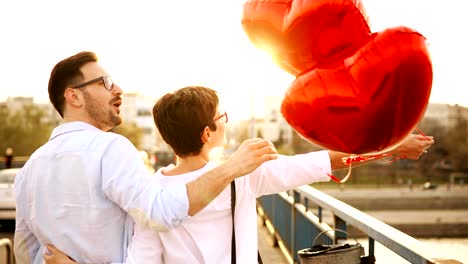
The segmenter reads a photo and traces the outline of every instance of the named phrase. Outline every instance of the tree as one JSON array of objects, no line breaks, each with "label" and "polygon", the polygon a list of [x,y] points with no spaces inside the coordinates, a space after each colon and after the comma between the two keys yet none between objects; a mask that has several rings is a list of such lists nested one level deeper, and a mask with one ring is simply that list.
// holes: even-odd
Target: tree
[{"label": "tree", "polygon": [[235,130],[231,130],[231,128],[229,128],[230,133],[237,136],[237,138],[236,139],[239,144],[248,139],[249,139],[249,130],[248,123],[243,122],[241,123],[240,123],[238,128]]},{"label": "tree", "polygon": [[142,139],[143,133],[142,129],[132,122],[123,122],[122,124],[116,127],[111,130],[113,132],[121,135],[129,139],[132,143],[137,149],[140,149],[141,145],[141,141]]},{"label": "tree", "polygon": [[272,143],[277,147],[282,147],[285,142],[284,137],[284,133],[283,129],[280,128],[279,133],[278,139]]},{"label": "tree", "polygon": [[296,154],[300,154],[323,149],[322,147],[315,144],[307,140],[300,135],[295,131],[293,131],[292,138],[292,148],[294,153]]},{"label": "tree", "polygon": [[454,127],[447,131],[446,139],[449,159],[452,166],[454,170],[461,171],[468,171],[468,141],[467,137],[468,131],[468,121],[466,117],[461,114],[462,108],[459,106],[454,106],[455,110],[454,121]]},{"label": "tree", "polygon": [[256,137],[259,138],[263,138],[263,134],[261,129],[257,129]]},{"label": "tree", "polygon": [[36,105],[30,104],[31,105],[26,105],[21,109],[16,111],[6,108],[0,108],[0,123],[2,124],[0,127],[0,150],[4,150],[10,147],[13,149],[15,156],[30,156],[35,150],[48,141],[53,127],[53,125],[43,109]]}]

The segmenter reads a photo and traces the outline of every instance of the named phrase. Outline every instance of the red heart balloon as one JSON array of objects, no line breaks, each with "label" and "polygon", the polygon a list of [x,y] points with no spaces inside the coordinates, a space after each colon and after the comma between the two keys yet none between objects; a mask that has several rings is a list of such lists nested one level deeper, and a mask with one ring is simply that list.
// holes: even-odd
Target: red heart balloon
[{"label": "red heart balloon", "polygon": [[414,129],[417,122],[422,118],[429,99],[432,82],[432,68],[428,51],[425,45],[425,38],[420,34],[408,28],[400,27],[378,33],[373,35],[371,40],[353,56],[345,60],[341,66],[333,69],[314,69],[306,72],[297,77],[287,92],[282,104],[282,114],[291,126],[295,128],[303,137],[328,149],[358,154],[380,151],[401,141]]},{"label": "red heart balloon", "polygon": [[367,17],[361,1],[357,0],[340,1],[324,0],[303,1],[279,0],[254,1],[250,0],[244,6],[242,24],[245,32],[253,44],[270,52],[280,67],[294,75],[315,67],[324,68],[334,67],[344,59],[352,55],[369,40],[371,34],[367,21]]},{"label": "red heart balloon", "polygon": [[282,113],[290,125],[305,138],[328,149],[358,154],[381,151],[394,145],[402,140],[410,133],[421,118],[428,103],[432,82],[432,67],[424,37],[415,31],[402,27],[371,34],[367,22],[367,18],[360,0],[335,1],[331,0],[281,0],[250,0],[244,5],[243,27],[249,38],[255,45],[270,52],[282,68],[297,77],[289,89],[282,103]]}]

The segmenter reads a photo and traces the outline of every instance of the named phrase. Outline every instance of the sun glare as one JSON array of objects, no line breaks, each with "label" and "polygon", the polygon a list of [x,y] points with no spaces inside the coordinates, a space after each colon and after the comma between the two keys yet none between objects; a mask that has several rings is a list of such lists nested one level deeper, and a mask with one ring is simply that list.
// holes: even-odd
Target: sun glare
[{"label": "sun glare", "polygon": [[[166,92],[188,85],[205,85],[217,90],[235,103],[236,107],[245,112],[246,98],[268,95],[284,95],[294,77],[282,69],[275,63],[270,50],[262,51],[251,43],[243,30],[241,23],[243,1],[167,1],[156,4],[152,1],[138,1],[130,4],[125,1],[97,1],[85,0],[71,10],[68,2],[46,0],[38,2],[30,0],[32,10],[24,10],[18,1],[4,1],[0,6],[0,24],[7,25],[3,37],[8,40],[4,44],[0,69],[8,73],[0,76],[1,89],[0,100],[12,96],[32,96],[39,102],[48,102],[46,88],[50,71],[57,61],[74,53],[84,50],[96,51],[117,83],[121,84],[126,92],[136,92],[155,98]],[[465,82],[464,66],[468,60],[468,51],[464,48],[468,43],[468,37],[463,33],[467,17],[462,9],[463,0],[444,2],[432,0],[368,0],[364,2],[373,31],[400,25],[412,27],[425,35],[429,43],[434,67],[434,84],[431,98],[432,102],[468,104],[463,86]],[[88,19],[82,20],[82,14],[89,11],[85,6],[96,5]],[[76,32],[87,32],[83,36]]]}]

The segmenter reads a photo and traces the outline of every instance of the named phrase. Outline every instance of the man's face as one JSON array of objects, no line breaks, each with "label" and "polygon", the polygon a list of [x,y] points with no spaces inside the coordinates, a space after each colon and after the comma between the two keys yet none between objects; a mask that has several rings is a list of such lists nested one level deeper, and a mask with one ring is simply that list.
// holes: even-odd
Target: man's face
[{"label": "man's face", "polygon": [[[105,82],[101,80],[85,86],[82,89],[84,101],[84,109],[89,118],[94,125],[102,130],[107,131],[120,124],[122,121],[120,114],[120,108],[122,101],[121,97],[122,91],[118,85],[114,84],[110,87],[106,87]],[[81,69],[84,76],[84,82],[104,76],[109,76],[101,66],[96,62],[91,62],[84,65]]]}]

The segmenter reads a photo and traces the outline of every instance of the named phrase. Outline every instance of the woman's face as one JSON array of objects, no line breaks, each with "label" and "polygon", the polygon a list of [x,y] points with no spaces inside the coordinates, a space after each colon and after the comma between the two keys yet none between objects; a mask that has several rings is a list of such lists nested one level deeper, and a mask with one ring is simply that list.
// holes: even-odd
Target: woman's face
[{"label": "woman's face", "polygon": [[218,147],[223,146],[226,142],[226,124],[228,120],[228,117],[226,112],[219,109],[216,112],[216,114],[213,119],[215,124],[216,124],[217,129],[213,132],[213,139],[212,141],[213,147]]}]

